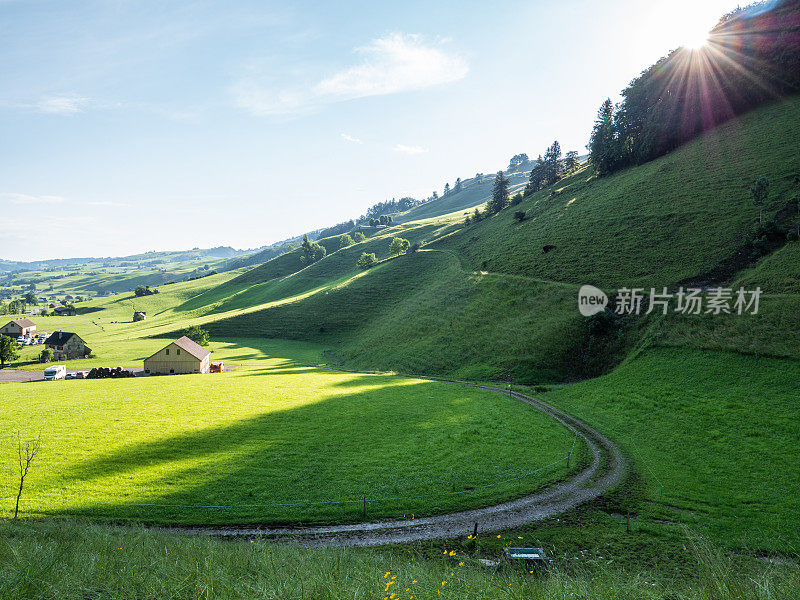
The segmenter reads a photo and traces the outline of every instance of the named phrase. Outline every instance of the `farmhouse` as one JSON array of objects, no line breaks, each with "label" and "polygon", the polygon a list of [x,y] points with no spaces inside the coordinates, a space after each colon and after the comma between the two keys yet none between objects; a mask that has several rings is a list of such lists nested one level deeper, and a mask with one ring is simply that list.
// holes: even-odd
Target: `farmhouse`
[{"label": "farmhouse", "polygon": [[144,360],[144,369],[146,373],[157,374],[176,374],[199,373],[208,373],[210,352],[186,336],[183,336]]},{"label": "farmhouse", "polygon": [[54,361],[84,358],[91,354],[91,350],[76,333],[56,331],[45,340],[45,346],[53,351],[53,357]]},{"label": "farmhouse", "polygon": [[76,316],[77,314],[75,307],[59,306],[60,307],[55,307],[53,312],[57,316]]},{"label": "farmhouse", "polygon": [[27,318],[22,318],[10,321],[0,329],[0,334],[15,338],[20,336],[29,337],[33,335],[36,331],[36,326],[34,322]]},{"label": "farmhouse", "polygon": [[133,314],[133,322],[136,322],[146,320],[146,313],[143,311],[135,311]]}]

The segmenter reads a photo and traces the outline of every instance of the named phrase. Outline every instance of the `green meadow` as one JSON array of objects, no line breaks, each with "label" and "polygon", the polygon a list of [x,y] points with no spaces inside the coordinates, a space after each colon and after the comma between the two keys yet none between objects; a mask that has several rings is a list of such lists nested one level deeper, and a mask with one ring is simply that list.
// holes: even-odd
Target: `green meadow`
[{"label": "green meadow", "polygon": [[432,514],[482,505],[523,495],[567,474],[566,458],[575,437],[550,418],[523,403],[500,394],[451,384],[381,375],[342,373],[299,365],[296,361],[274,356],[288,349],[276,343],[272,357],[224,374],[4,384],[0,421],[0,439],[7,448],[0,458],[2,513],[8,517],[14,493],[15,458],[9,445],[18,430],[28,437],[41,436],[43,450],[27,482],[23,510],[26,516],[80,515],[106,519],[189,524],[361,520],[365,509],[369,518]]},{"label": "green meadow", "polygon": [[[518,600],[526,597],[541,600],[707,600],[711,599],[776,600],[795,599],[800,580],[796,565],[775,565],[765,568],[762,561],[722,555],[699,538],[683,536],[681,559],[697,576],[672,576],[647,563],[633,570],[622,567],[608,555],[588,558],[577,551],[558,560],[546,573],[510,568],[487,568],[462,540],[397,549],[309,549],[278,545],[256,538],[222,540],[201,536],[187,536],[135,527],[125,529],[62,521],[35,526],[0,521],[0,597],[10,600],[103,598],[108,600],[139,599],[254,598],[287,599],[351,598],[357,600],[394,597],[412,600],[430,598],[488,600]],[[502,544],[532,544],[532,535],[501,535]]]}]

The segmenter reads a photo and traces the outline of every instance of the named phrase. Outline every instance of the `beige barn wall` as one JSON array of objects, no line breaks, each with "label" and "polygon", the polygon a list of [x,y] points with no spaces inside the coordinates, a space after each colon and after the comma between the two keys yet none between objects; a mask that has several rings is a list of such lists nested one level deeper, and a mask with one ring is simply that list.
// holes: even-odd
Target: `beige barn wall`
[{"label": "beige barn wall", "polygon": [[176,352],[179,348],[174,345],[167,346],[170,352],[167,356],[164,348],[144,361],[144,368],[152,373],[163,374],[169,374],[171,369],[175,374],[196,373],[203,373],[208,372],[209,366],[209,356],[202,361],[181,349],[179,356]]}]

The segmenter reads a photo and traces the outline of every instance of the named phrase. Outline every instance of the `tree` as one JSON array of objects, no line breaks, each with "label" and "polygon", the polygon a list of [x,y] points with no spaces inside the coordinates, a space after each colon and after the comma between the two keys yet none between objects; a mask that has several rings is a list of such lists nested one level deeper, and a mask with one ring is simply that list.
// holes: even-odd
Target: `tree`
[{"label": "tree", "polygon": [[366,237],[363,232],[359,231],[356,231],[353,237],[355,243],[359,243],[365,241]]},{"label": "tree", "polygon": [[510,203],[512,206],[516,206],[522,202],[524,198],[523,193],[519,192],[512,197],[511,196]]},{"label": "tree", "polygon": [[391,224],[393,220],[392,216],[388,215],[381,215],[379,220],[379,224],[387,226]]},{"label": "tree", "polygon": [[38,300],[35,293],[31,291],[29,291],[24,295],[24,299],[27,304],[36,305],[38,305]]},{"label": "tree", "polygon": [[559,142],[555,141],[547,150],[544,157],[544,169],[543,173],[544,179],[544,185],[552,185],[561,179],[563,170],[561,162],[561,150]]},{"label": "tree", "polygon": [[526,211],[515,211],[513,217],[519,222],[521,222],[525,220],[526,216]]},{"label": "tree", "polygon": [[150,290],[152,289],[148,286],[150,285],[142,286],[140,285],[135,288],[134,293],[136,297],[139,297],[151,295],[158,293],[157,289]]},{"label": "tree", "polygon": [[450,194],[451,190],[449,182],[447,183],[446,183],[444,187],[443,196],[446,196]]},{"label": "tree", "polygon": [[367,269],[373,266],[377,263],[377,259],[375,253],[369,253],[363,252],[359,258],[356,263],[359,268],[363,269]]},{"label": "tree", "polygon": [[16,360],[19,356],[16,341],[9,337],[4,335],[0,335],[0,368],[3,368],[6,364]]},{"label": "tree", "polygon": [[769,196],[769,181],[766,177],[762,177],[754,182],[750,189],[750,192],[754,205],[759,208],[759,223],[763,222],[763,207],[767,201]]},{"label": "tree", "polygon": [[507,170],[510,172],[518,170],[525,167],[530,161],[528,155],[525,153],[521,153],[513,156],[510,160],[509,166]]},{"label": "tree", "polygon": [[53,357],[53,353],[51,349],[46,348],[41,351],[39,358],[39,363],[48,363],[52,361]]},{"label": "tree", "polygon": [[339,248],[345,248],[353,244],[354,242],[353,238],[348,234],[342,234],[339,238]]},{"label": "tree", "polygon": [[18,454],[19,476],[19,486],[15,504],[14,519],[18,519],[19,504],[23,491],[24,481],[30,469],[31,463],[38,453],[40,448],[40,439],[25,441],[24,446],[19,431],[18,433]]},{"label": "tree", "polygon": [[544,160],[540,154],[535,164],[530,173],[529,182],[526,186],[524,193],[527,196],[539,191],[544,185],[545,179],[545,171]]},{"label": "tree", "polygon": [[8,306],[4,301],[0,300],[0,315],[4,315],[8,313]]},{"label": "tree", "polygon": [[20,314],[24,313],[25,309],[24,301],[16,300],[11,300],[8,305],[8,310],[9,314]]},{"label": "tree", "polygon": [[462,181],[460,177],[459,176],[456,181],[453,188],[453,193],[458,193],[462,191],[463,187]]},{"label": "tree", "polygon": [[591,135],[588,147],[590,151],[590,161],[599,175],[603,176],[614,171],[617,167],[619,157],[617,149],[617,137],[614,122],[614,106],[609,98],[600,107]]},{"label": "tree", "polygon": [[473,215],[473,222],[478,222],[482,219],[483,215],[478,207],[477,206],[474,210]]},{"label": "tree", "polygon": [[372,218],[371,219],[370,217],[369,222],[370,227],[376,227],[379,223],[378,219]]},{"label": "tree", "polygon": [[207,346],[209,342],[209,332],[206,330],[198,326],[191,326],[186,332],[186,336],[197,343],[202,346]]},{"label": "tree", "polygon": [[578,152],[573,150],[574,151],[568,151],[565,156],[564,167],[567,172],[571,172],[578,168],[579,164],[578,159]]},{"label": "tree", "polygon": [[496,213],[500,211],[509,204],[509,180],[507,179],[502,171],[498,171],[493,188],[491,197],[487,205],[487,209],[489,213]]},{"label": "tree", "polygon": [[327,251],[323,246],[315,242],[311,242],[306,234],[301,245],[301,249],[302,253],[301,260],[304,264],[309,265],[325,257]]},{"label": "tree", "polygon": [[410,242],[406,239],[398,237],[394,237],[390,244],[390,253],[393,255],[399,255],[404,254],[409,250]]}]

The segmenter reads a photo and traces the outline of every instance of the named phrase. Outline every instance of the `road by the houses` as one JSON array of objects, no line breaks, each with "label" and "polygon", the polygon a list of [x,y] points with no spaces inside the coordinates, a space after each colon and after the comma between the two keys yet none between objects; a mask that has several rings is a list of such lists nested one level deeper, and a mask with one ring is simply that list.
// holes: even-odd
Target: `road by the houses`
[{"label": "road by the houses", "polygon": [[[33,371],[5,368],[7,369],[0,369],[0,383],[7,382],[27,382],[44,381],[44,371],[35,370]],[[136,375],[143,373],[143,367],[131,367],[124,369],[132,371]],[[80,371],[88,372],[89,368],[83,369],[67,369],[67,373],[74,373]]]}]

